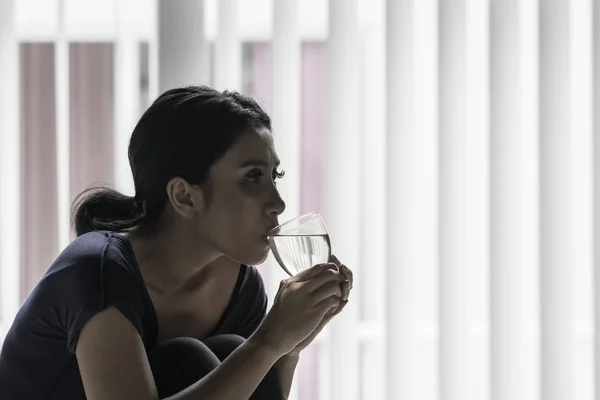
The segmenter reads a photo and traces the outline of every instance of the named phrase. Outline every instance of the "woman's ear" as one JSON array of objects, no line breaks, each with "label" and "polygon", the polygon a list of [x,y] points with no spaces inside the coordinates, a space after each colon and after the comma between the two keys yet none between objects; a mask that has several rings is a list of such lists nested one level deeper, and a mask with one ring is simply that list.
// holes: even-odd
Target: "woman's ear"
[{"label": "woman's ear", "polygon": [[202,189],[194,185],[192,185],[184,179],[180,177],[173,177],[167,184],[166,189],[169,200],[174,210],[185,219],[192,219],[204,210],[206,203],[204,193]]}]

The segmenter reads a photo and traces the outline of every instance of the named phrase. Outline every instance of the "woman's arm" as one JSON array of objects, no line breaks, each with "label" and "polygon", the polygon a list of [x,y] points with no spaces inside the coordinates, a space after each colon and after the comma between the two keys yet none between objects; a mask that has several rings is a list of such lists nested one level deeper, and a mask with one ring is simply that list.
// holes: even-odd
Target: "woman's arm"
[{"label": "woman's arm", "polygon": [[295,370],[299,360],[299,356],[297,355],[288,354],[283,356],[276,362],[275,367],[280,383],[282,389],[287,399],[289,396],[290,392]]},{"label": "woman's arm", "polygon": [[[115,308],[109,308],[91,318],[81,331],[76,350],[77,358],[86,395],[89,400],[106,399],[123,400],[127,399],[152,400],[158,399],[157,391],[142,340],[134,326]],[[265,344],[257,337],[251,337],[220,364],[221,365],[199,381],[182,391],[170,397],[169,400],[197,400],[204,399],[237,400],[249,398],[267,373],[281,356],[274,348]],[[235,375],[235,384],[230,383]]]}]

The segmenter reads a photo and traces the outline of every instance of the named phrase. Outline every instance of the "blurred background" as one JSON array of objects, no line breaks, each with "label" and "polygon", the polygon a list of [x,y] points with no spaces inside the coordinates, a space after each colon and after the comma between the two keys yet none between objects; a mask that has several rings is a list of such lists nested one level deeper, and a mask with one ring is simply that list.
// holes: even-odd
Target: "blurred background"
[{"label": "blurred background", "polygon": [[[73,236],[69,226],[71,200],[82,190],[100,182],[134,194],[126,150],[130,134],[141,113],[162,91],[177,86],[200,83],[253,95],[272,116],[276,145],[287,175],[279,184],[288,206],[282,220],[310,211],[320,211],[329,229],[334,253],[355,271],[355,290],[347,308],[302,355],[292,391],[293,400],[600,400],[599,334],[594,326],[600,317],[599,241],[600,135],[600,1],[587,0],[0,0],[0,341],[32,287]],[[266,282],[271,301],[284,274],[271,258],[259,268]]]}]

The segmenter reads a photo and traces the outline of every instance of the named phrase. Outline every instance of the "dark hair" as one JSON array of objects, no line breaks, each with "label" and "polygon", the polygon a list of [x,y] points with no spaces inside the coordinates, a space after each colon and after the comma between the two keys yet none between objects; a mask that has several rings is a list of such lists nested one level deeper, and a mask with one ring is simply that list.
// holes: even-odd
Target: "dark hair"
[{"label": "dark hair", "polygon": [[170,90],[161,95],[142,116],[132,134],[128,152],[130,166],[132,171],[136,195],[132,197],[106,187],[90,188],[81,193],[73,202],[72,224],[77,236],[95,230],[122,231],[143,224],[151,224],[157,221],[165,208],[167,200],[166,185],[171,178],[179,176],[196,185],[208,187],[208,173],[210,168],[236,141],[243,132],[250,129],[272,128],[270,118],[253,99],[232,91],[221,92],[205,86],[192,86]]}]

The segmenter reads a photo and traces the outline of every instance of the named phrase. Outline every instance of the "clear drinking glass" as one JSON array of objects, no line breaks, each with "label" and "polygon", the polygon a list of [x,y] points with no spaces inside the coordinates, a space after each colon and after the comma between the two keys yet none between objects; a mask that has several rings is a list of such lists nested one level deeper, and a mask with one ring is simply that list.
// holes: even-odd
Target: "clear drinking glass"
[{"label": "clear drinking glass", "polygon": [[331,254],[331,246],[328,232],[324,223],[321,217],[318,213],[315,212],[297,217],[278,226],[269,232],[268,237],[271,249],[277,261],[286,273],[292,276],[317,264],[328,262]]}]

